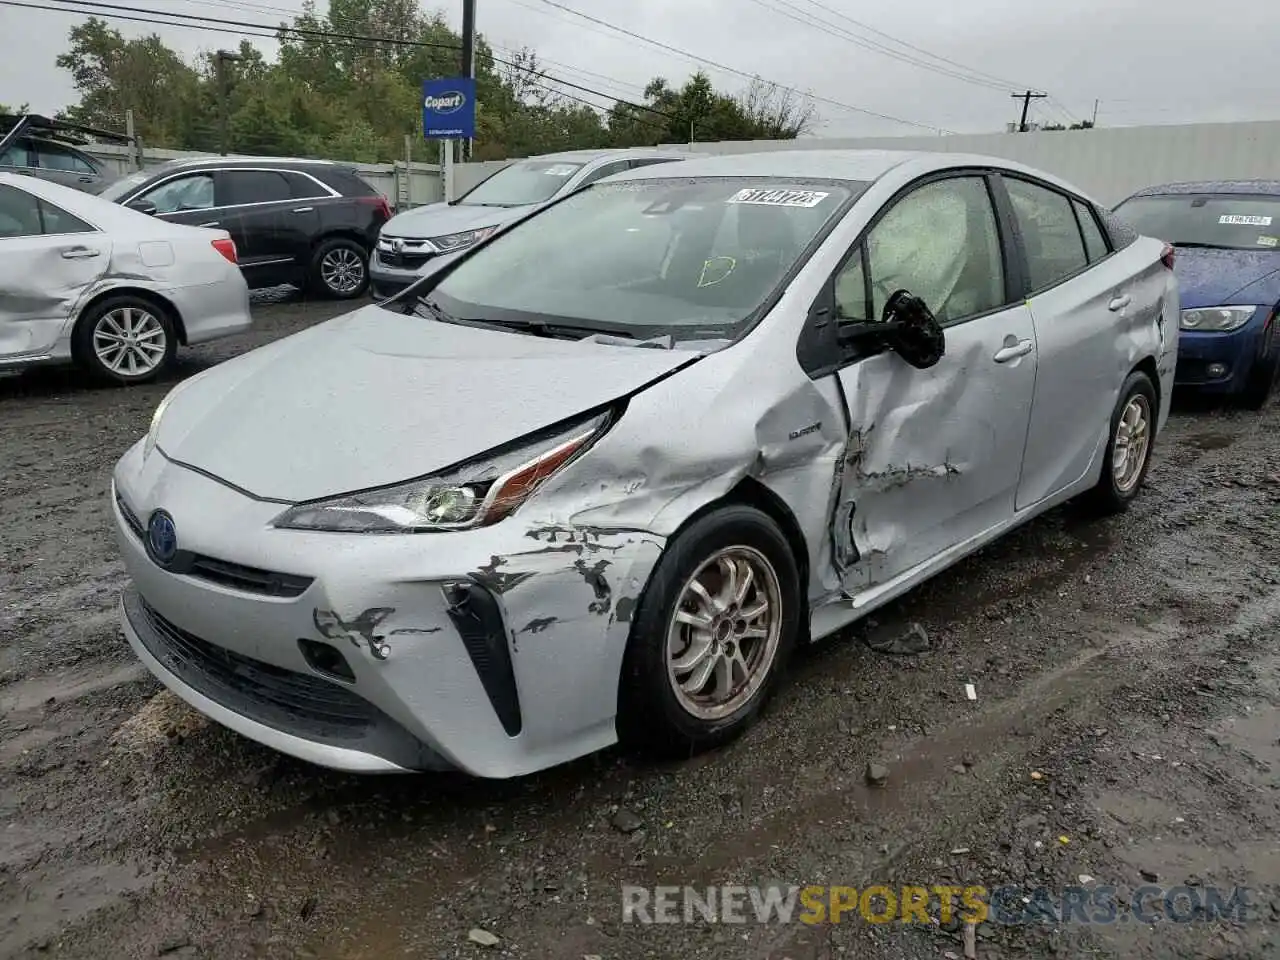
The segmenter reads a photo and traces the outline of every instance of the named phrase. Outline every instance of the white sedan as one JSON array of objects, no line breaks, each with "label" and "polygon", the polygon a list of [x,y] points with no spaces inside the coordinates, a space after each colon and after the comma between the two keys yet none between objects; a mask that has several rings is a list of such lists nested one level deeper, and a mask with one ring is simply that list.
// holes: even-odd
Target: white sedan
[{"label": "white sedan", "polygon": [[251,326],[248,289],[238,266],[235,246],[228,232],[171,224],[66,187],[20,175],[0,174],[0,374],[40,363],[73,362],[108,382],[130,384],[151,380],[172,363],[178,346],[193,344],[240,332]]}]

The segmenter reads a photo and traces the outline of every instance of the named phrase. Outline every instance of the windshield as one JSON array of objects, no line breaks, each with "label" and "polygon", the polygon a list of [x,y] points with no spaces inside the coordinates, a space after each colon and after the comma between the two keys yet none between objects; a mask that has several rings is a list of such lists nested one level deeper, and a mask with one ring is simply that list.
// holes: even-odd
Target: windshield
[{"label": "windshield", "polygon": [[553,197],[584,164],[579,163],[548,160],[526,160],[508,166],[484,181],[458,201],[461,205],[481,205],[516,206],[540,203]]},{"label": "windshield", "polygon": [[1189,194],[1147,196],[1130,199],[1116,208],[1115,214],[1143,234],[1175,244],[1237,249],[1257,249],[1280,248],[1280,197],[1235,195],[1204,195]]},{"label": "windshield", "polygon": [[152,177],[157,172],[153,169],[136,172],[112,183],[97,195],[101,198],[115,203]]},{"label": "windshield", "polygon": [[736,337],[822,229],[864,184],[808,183],[738,178],[709,180],[665,179],[596,184],[519,224],[459,264],[423,297],[446,314],[462,319],[502,321],[536,319],[646,338],[669,335],[677,339],[711,339]]}]

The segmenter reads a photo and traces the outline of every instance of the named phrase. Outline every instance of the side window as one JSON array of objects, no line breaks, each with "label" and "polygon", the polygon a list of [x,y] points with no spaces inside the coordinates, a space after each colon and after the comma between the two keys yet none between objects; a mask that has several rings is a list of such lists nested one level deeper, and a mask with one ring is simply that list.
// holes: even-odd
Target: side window
[{"label": "side window", "polygon": [[1088,262],[1083,240],[1069,199],[1063,194],[1019,179],[1005,178],[1006,183],[1025,246],[1032,291],[1043,290],[1085,267]]},{"label": "side window", "polygon": [[47,169],[61,170],[87,174],[96,174],[97,170],[74,151],[55,144],[41,142],[36,145],[40,167]]},{"label": "side window", "polygon": [[222,173],[225,195],[221,200],[221,205],[232,206],[247,204],[286,201],[293,199],[289,184],[281,173],[270,171],[246,170],[229,170]]},{"label": "side window", "polygon": [[881,317],[886,301],[899,289],[906,289],[923,299],[941,323],[953,322],[1000,306],[1006,301],[1002,255],[996,218],[985,180],[974,175],[938,180],[918,188],[896,203],[872,229],[866,239],[873,320]]},{"label": "side window", "polygon": [[606,164],[589,174],[579,185],[579,189],[604,178],[623,171],[629,168],[630,161],[624,160]]},{"label": "side window", "polygon": [[329,196],[328,192],[312,178],[296,172],[284,172],[283,175],[287,181],[292,199],[317,199]]},{"label": "side window", "polygon": [[1073,205],[1084,239],[1088,259],[1090,263],[1095,262],[1107,256],[1109,252],[1104,238],[1092,210],[1086,205],[1077,200],[1073,200]]},{"label": "side window", "polygon": [[64,210],[44,200],[39,200],[39,205],[43,226],[43,233],[49,235],[82,233],[95,232],[95,228],[84,221]]},{"label": "side window", "polygon": [[141,194],[136,198],[147,200],[155,205],[157,213],[162,214],[193,210],[207,209],[214,207],[214,188],[212,174],[200,173],[170,180]]},{"label": "side window", "polygon": [[669,159],[665,158],[645,157],[647,158],[637,158],[630,161],[630,167],[633,169],[661,163],[675,162],[678,158],[674,157]]},{"label": "side window", "polygon": [[30,154],[28,141],[21,140],[10,145],[0,156],[0,165],[20,167],[29,167],[34,165],[33,158]]},{"label": "side window", "polygon": [[849,259],[836,276],[834,288],[837,320],[866,322],[871,319],[868,308],[869,300],[867,293],[866,274],[863,263],[863,246],[859,244]]},{"label": "side window", "polygon": [[37,236],[42,233],[38,201],[32,195],[11,186],[0,185],[0,238],[11,238]]}]

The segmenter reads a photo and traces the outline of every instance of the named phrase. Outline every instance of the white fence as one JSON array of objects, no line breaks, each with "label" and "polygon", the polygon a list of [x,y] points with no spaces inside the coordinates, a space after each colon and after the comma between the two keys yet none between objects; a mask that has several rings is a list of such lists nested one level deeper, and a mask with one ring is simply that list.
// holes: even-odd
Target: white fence
[{"label": "white fence", "polygon": [[[795,149],[848,149],[867,148],[975,153],[1015,160],[1057,174],[1106,204],[1114,204],[1136,189],[1152,184],[1184,180],[1270,178],[1280,180],[1280,121],[1244,123],[1197,124],[1062,131],[860,139],[809,138],[787,141],[747,141],[664,145],[668,148],[720,154]],[[390,200],[397,210],[445,199],[440,165],[402,162],[394,164],[356,165],[361,175]],[[452,196],[456,197],[511,161],[454,164]],[[95,144],[89,151],[123,173],[130,167],[127,147]],[[200,153],[147,149],[144,155],[145,166]],[[424,154],[436,147],[423,145]]]}]

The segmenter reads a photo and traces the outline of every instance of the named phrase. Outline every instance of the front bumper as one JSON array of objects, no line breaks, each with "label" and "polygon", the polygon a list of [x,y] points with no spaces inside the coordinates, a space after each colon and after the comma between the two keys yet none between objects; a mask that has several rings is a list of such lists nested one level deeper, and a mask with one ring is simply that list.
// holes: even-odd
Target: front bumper
[{"label": "front bumper", "polygon": [[1261,352],[1266,320],[1265,311],[1259,310],[1257,315],[1238,330],[1229,332],[1207,332],[1184,329],[1180,331],[1175,381],[1177,388],[1190,388],[1213,393],[1233,393],[1244,388],[1248,382],[1251,371]]},{"label": "front bumper", "polygon": [[[138,657],[162,682],[202,713],[252,739],[312,763],[357,773],[455,768],[477,776],[506,777],[535,772],[615,743],[614,716],[630,612],[663,546],[662,538],[643,533],[532,527],[517,513],[492,527],[463,532],[393,536],[368,536],[277,530],[269,524],[284,506],[257,501],[154,453],[143,463],[141,442],[122,458],[111,490],[115,532],[134,587],[122,599],[123,629]],[[172,515],[187,562],[180,574],[160,567],[144,547],[147,520],[160,507]],[[349,676],[335,673],[335,651]]]},{"label": "front bumper", "polygon": [[384,262],[376,248],[369,262],[370,287],[374,298],[382,299],[393,297],[421,278],[418,268],[412,269],[392,266]]}]

